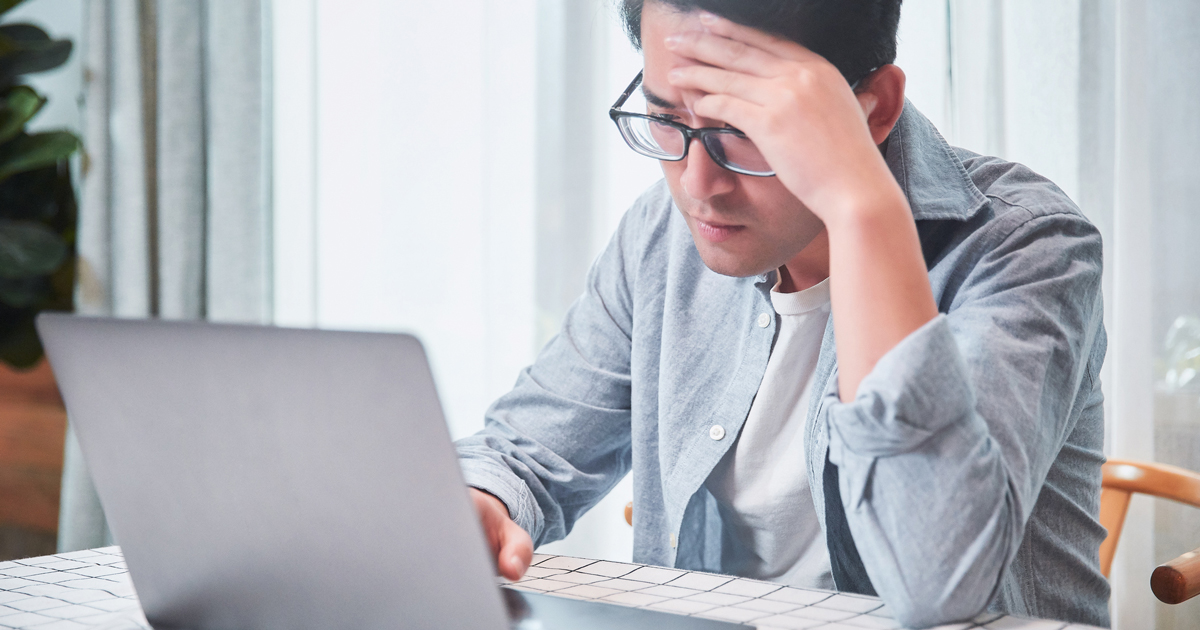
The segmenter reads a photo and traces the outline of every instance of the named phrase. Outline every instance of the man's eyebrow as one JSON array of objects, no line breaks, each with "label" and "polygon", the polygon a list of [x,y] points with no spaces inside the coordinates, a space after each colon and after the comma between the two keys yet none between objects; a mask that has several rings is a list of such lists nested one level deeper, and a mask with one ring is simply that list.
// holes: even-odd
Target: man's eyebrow
[{"label": "man's eyebrow", "polygon": [[677,105],[655,94],[651,91],[643,84],[641,88],[645,98],[648,103],[653,106],[665,109],[678,109]]}]

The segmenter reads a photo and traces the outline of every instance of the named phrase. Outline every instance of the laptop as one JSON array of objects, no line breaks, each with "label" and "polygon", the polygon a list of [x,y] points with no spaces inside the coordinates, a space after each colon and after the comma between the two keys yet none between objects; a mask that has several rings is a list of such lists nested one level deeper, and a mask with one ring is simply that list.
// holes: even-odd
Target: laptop
[{"label": "laptop", "polygon": [[36,322],[115,540],[120,544],[145,616],[157,628],[413,628],[452,628],[463,630],[590,628],[744,628],[748,626],[499,588],[487,547],[463,481],[422,345],[411,335],[97,318],[43,313]]}]

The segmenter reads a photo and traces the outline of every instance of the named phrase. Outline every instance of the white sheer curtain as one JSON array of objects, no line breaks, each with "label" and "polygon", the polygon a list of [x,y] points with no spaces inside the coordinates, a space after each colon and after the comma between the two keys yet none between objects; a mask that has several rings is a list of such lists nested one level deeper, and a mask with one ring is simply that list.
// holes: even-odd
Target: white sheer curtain
[{"label": "white sheer curtain", "polygon": [[[269,111],[269,74],[264,63],[266,12],[259,2],[182,2],[171,0],[96,0],[85,3],[84,40],[77,52],[85,57],[84,135],[87,158],[82,183],[79,232],[80,276],[76,310],[84,314],[265,323],[271,321],[269,132],[265,124]],[[98,546],[112,540],[75,438],[67,433],[58,546],[63,551]]]}]

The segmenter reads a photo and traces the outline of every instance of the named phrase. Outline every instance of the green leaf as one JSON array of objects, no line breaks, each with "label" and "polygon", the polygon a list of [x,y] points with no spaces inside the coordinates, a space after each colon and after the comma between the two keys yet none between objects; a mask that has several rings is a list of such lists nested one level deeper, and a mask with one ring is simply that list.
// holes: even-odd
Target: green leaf
[{"label": "green leaf", "polygon": [[0,220],[0,278],[29,278],[49,274],[60,266],[68,253],[66,245],[54,231],[42,224],[28,221]]},{"label": "green leaf", "polygon": [[10,140],[23,130],[25,124],[32,119],[46,102],[46,99],[37,94],[33,89],[26,86],[16,86],[5,95],[0,103],[0,143]]},{"label": "green leaf", "polygon": [[[56,183],[59,178],[60,164],[16,174],[0,182],[0,219],[28,220],[40,222],[49,225],[57,231],[63,232],[49,223],[57,216],[59,203]],[[70,171],[64,167],[63,171]]]},{"label": "green leaf", "polygon": [[80,147],[80,141],[71,133],[63,131],[56,131],[27,135],[20,135],[13,139],[0,145],[0,181],[14,174],[48,166],[68,157]]},{"label": "green leaf", "polygon": [[23,44],[31,44],[49,42],[51,38],[45,30],[33,24],[27,23],[12,23],[0,25],[0,34]]},{"label": "green leaf", "polygon": [[55,68],[66,62],[72,50],[72,43],[68,40],[54,40],[42,29],[31,24],[19,23],[0,25],[0,85],[8,85],[19,75],[41,72]]},{"label": "green leaf", "polygon": [[5,13],[16,6],[25,1],[23,0],[0,0],[0,14]]},{"label": "green leaf", "polygon": [[5,278],[0,278],[0,302],[16,308],[28,308],[44,300],[49,292],[49,288],[43,277],[36,278],[23,278],[19,279]]},{"label": "green leaf", "polygon": [[18,369],[33,367],[42,356],[42,349],[34,327],[34,318],[37,313],[36,309],[3,307],[0,311],[0,359]]}]

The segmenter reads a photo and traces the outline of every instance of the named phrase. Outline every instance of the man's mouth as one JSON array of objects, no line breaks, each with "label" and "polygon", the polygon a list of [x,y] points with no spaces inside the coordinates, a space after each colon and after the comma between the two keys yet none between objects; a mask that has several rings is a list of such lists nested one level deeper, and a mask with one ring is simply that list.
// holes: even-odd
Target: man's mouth
[{"label": "man's mouth", "polygon": [[694,219],[698,235],[707,241],[714,243],[720,243],[730,238],[740,231],[745,229],[745,226],[725,224],[704,221],[699,219]]}]

